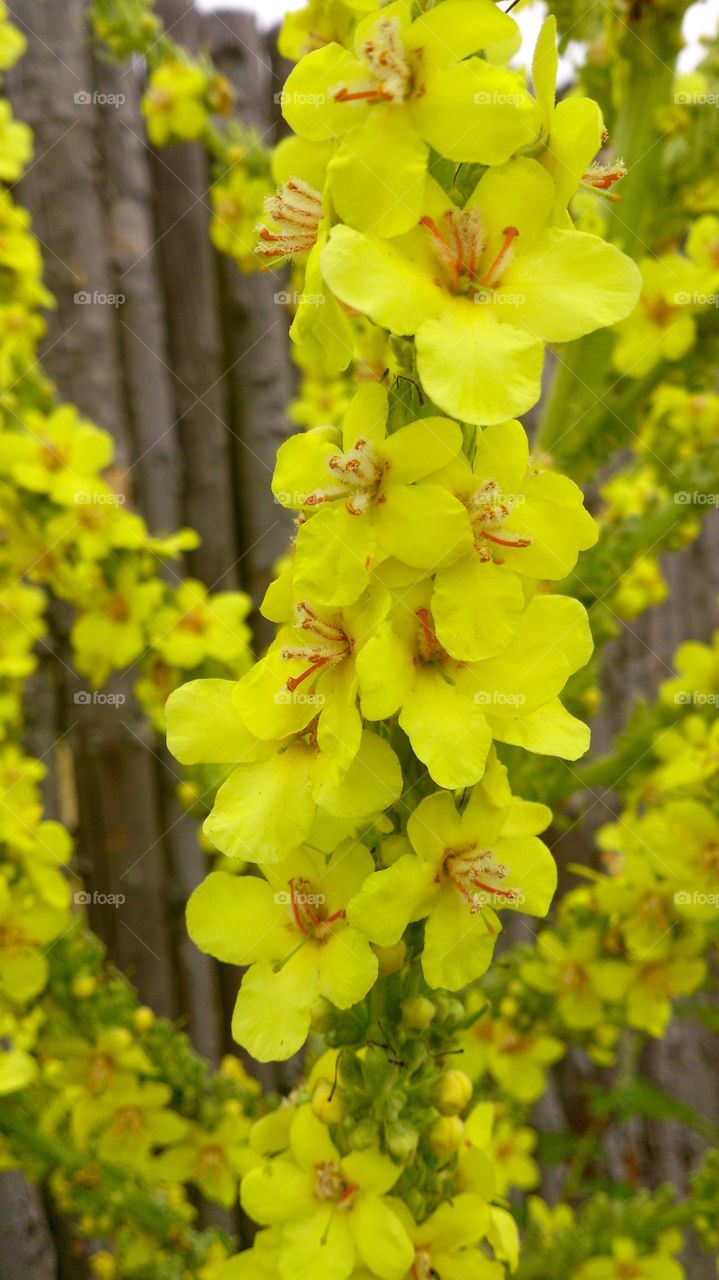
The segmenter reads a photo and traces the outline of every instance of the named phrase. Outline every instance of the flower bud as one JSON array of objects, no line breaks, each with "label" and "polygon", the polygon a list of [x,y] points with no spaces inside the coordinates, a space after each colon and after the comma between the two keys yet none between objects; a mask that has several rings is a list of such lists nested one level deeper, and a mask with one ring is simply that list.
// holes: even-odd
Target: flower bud
[{"label": "flower bud", "polygon": [[441,1157],[447,1157],[455,1153],[461,1144],[464,1132],[464,1125],[461,1119],[456,1115],[442,1116],[434,1122],[430,1130],[430,1143],[435,1153]]},{"label": "flower bud", "polygon": [[336,1124],[343,1118],[343,1107],[335,1086],[332,1082],[325,1078],[320,1078],[315,1085],[311,1101],[312,1110],[317,1118],[327,1125]]},{"label": "flower bud", "polygon": [[408,1191],[405,1197],[406,1202],[416,1222],[420,1222],[426,1217],[426,1198],[418,1188],[414,1187]]},{"label": "flower bud", "polygon": [[311,1027],[313,1031],[320,1033],[327,1031],[329,1024],[329,1007],[326,1001],[321,997],[313,1003],[310,1013],[311,1019]]},{"label": "flower bud", "polygon": [[143,1032],[153,1028],[155,1021],[155,1016],[153,1010],[147,1006],[140,1006],[135,1012],[133,1020],[135,1028],[138,1032]]},{"label": "flower bud", "polygon": [[435,1006],[427,997],[417,996],[404,1000],[401,1006],[403,1020],[408,1027],[418,1030],[424,1030],[429,1026],[435,1016],[436,1010]]},{"label": "flower bud", "polygon": [[458,1069],[453,1069],[443,1074],[439,1082],[436,1104],[442,1114],[448,1116],[456,1114],[464,1110],[471,1100],[473,1092],[473,1083],[466,1073]]},{"label": "flower bud", "polygon": [[386,947],[374,946],[374,951],[378,961],[378,971],[380,977],[386,977],[401,970],[404,964],[406,956],[406,944],[401,940],[396,945]]},{"label": "flower bud", "polygon": [[91,1273],[99,1280],[111,1280],[116,1274],[116,1260],[112,1254],[106,1251],[100,1251],[92,1256],[90,1260]]},{"label": "flower bud", "polygon": [[85,999],[91,996],[95,991],[97,987],[97,980],[93,975],[87,974],[80,974],[73,979],[72,988],[72,992],[75,997],[79,999]]},{"label": "flower bud", "polygon": [[417,1148],[419,1135],[413,1127],[401,1121],[396,1121],[386,1126],[385,1133],[386,1144],[389,1152],[395,1159],[407,1163],[414,1159]]},{"label": "flower bud", "polygon": [[351,1149],[357,1151],[364,1150],[375,1145],[378,1138],[378,1133],[376,1124],[368,1118],[355,1125],[348,1135],[348,1142]]},{"label": "flower bud", "polygon": [[104,1037],[104,1041],[106,1049],[110,1054],[116,1054],[121,1053],[128,1049],[132,1043],[132,1037],[129,1031],[124,1027],[115,1027],[108,1030]]}]

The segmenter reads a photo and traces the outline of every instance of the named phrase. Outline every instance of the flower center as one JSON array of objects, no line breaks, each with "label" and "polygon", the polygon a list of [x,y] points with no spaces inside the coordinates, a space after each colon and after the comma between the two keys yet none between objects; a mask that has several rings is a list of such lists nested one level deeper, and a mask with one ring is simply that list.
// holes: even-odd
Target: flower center
[{"label": "flower center", "polygon": [[198,1173],[211,1177],[219,1177],[224,1171],[226,1163],[225,1153],[220,1145],[210,1145],[201,1149],[198,1161]]},{"label": "flower center", "polygon": [[521,549],[531,546],[531,538],[523,537],[503,528],[505,522],[512,514],[518,502],[519,495],[506,495],[502,493],[497,482],[491,478],[465,502],[470,517],[474,538],[475,549],[484,563],[493,559],[502,564],[492,546],[497,546]]},{"label": "flower center", "polygon": [[320,1199],[334,1203],[338,1208],[345,1209],[350,1207],[358,1188],[356,1184],[351,1184],[346,1181],[338,1164],[333,1161],[320,1161],[315,1166],[315,1195]]},{"label": "flower center", "polygon": [[413,90],[413,76],[402,40],[399,18],[383,18],[377,24],[371,37],[364,42],[360,52],[370,71],[370,78],[366,87],[350,90],[345,85],[334,94],[334,101],[342,103],[355,101],[376,102],[403,102]]},{"label": "flower center", "polygon": [[425,664],[440,664],[449,660],[449,656],[439,641],[435,632],[433,620],[427,608],[416,609],[416,614],[419,624],[417,635],[417,656],[416,660]]},{"label": "flower center", "polygon": [[345,918],[345,910],[340,910],[328,915],[325,895],[315,890],[311,882],[305,878],[297,877],[289,881],[289,910],[292,921],[300,932],[306,937],[325,942],[333,931],[332,927],[337,921]]},{"label": "flower center", "polygon": [[144,1133],[144,1117],[141,1108],[128,1106],[118,1110],[116,1114],[113,1129],[120,1134],[127,1134],[138,1140],[142,1140]]},{"label": "flower center", "polygon": [[286,685],[288,690],[293,693],[298,686],[324,668],[331,669],[352,653],[352,643],[344,631],[339,625],[318,616],[306,602],[300,601],[295,606],[295,630],[312,633],[312,643],[283,647],[282,656],[285,660],[301,659],[308,662],[308,667],[298,676],[287,678]]},{"label": "flower center", "polygon": [[198,606],[187,611],[178,621],[178,627],[182,630],[195,634],[203,634],[207,629],[209,623],[204,611]]},{"label": "flower center", "polygon": [[259,242],[254,250],[262,258],[273,260],[278,258],[293,257],[310,251],[317,242],[319,225],[323,215],[322,194],[300,178],[293,177],[272,196],[265,200],[265,210],[272,222],[272,227],[261,224],[257,229],[259,233]]},{"label": "flower center", "polygon": [[497,285],[502,271],[511,257],[513,243],[519,232],[515,227],[507,227],[503,232],[503,244],[493,261],[487,265],[483,261],[487,240],[479,211],[472,209],[452,209],[443,214],[438,224],[428,215],[419,220],[429,233],[434,254],[442,270],[444,283],[452,293],[470,297],[474,300],[490,293]]},{"label": "flower center", "polygon": [[570,963],[564,969],[561,976],[561,991],[565,994],[573,994],[578,992],[584,995],[588,995],[591,989],[591,984],[586,971],[581,965],[574,963]]},{"label": "flower center", "polygon": [[485,905],[517,903],[520,899],[519,891],[512,888],[503,888],[501,883],[509,874],[511,869],[498,862],[492,850],[487,849],[479,850],[474,844],[462,849],[447,849],[444,863],[445,872],[463,898],[469,903],[471,914],[477,914]]},{"label": "flower center", "polygon": [[593,162],[581,178],[581,184],[605,196],[613,202],[619,202],[622,198],[612,191],[613,186],[626,176],[627,170],[623,160],[617,160],[614,164],[610,165],[597,162]]},{"label": "flower center", "polygon": [[424,1250],[420,1250],[415,1254],[415,1258],[411,1272],[412,1280],[433,1280],[437,1273],[433,1270],[430,1253]]},{"label": "flower center", "polygon": [[49,443],[47,443],[42,446],[40,453],[40,460],[45,469],[51,472],[56,472],[64,466],[66,461],[66,451]]},{"label": "flower center", "polygon": [[128,601],[119,593],[114,593],[107,602],[105,612],[115,621],[119,623],[127,622],[131,616],[131,611]]},{"label": "flower center", "polygon": [[353,515],[361,515],[374,501],[382,501],[379,490],[385,468],[383,463],[376,455],[369,441],[360,436],[348,452],[335,454],[328,461],[328,467],[335,482],[333,486],[317,490],[308,496],[305,505],[314,506],[344,498],[347,511]]},{"label": "flower center", "polygon": [[702,850],[699,856],[699,868],[700,874],[708,878],[715,878],[719,872],[719,846],[716,842],[711,842]]}]

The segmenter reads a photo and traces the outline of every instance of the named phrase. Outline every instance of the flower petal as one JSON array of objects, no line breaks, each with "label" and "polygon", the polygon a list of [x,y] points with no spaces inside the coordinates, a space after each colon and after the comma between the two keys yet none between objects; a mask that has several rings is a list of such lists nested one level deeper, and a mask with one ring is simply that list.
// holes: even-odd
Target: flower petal
[{"label": "flower petal", "polygon": [[397,1214],[378,1195],[359,1195],[350,1217],[350,1226],[358,1254],[374,1275],[379,1276],[383,1280],[403,1280],[411,1267],[414,1259],[414,1248]]},{"label": "flower petal", "polygon": [[351,129],[357,128],[373,109],[362,101],[336,102],[336,94],[344,86],[351,90],[354,83],[365,87],[367,80],[367,66],[339,44],[332,42],[307,54],[295,66],[286,81],[281,97],[283,115],[293,132],[303,138],[313,141],[322,141],[342,136]]},{"label": "flower petal", "polygon": [[319,993],[339,1009],[349,1008],[365,996],[376,980],[378,972],[378,961],[366,938],[352,928],[344,927],[337,930],[320,950],[319,961]]},{"label": "flower petal", "polygon": [[415,753],[426,765],[433,780],[443,787],[452,789],[472,785],[482,777],[491,742],[491,735],[481,706],[474,703],[471,696],[461,696],[454,686],[447,684],[439,673],[428,668],[420,673],[411,692],[406,699],[399,718],[400,725],[409,736]]},{"label": "flower petal", "polygon": [[432,899],[431,894],[435,868],[412,855],[406,855],[399,858],[390,868],[377,872],[369,877],[360,891],[347,906],[347,917],[351,925],[380,946],[393,946],[402,936],[407,926],[411,921],[422,917]]},{"label": "flower petal", "polygon": [[[310,1030],[310,1008],[318,996],[319,986],[317,948],[308,943],[278,970],[271,962],[262,961],[252,966],[245,975],[236,1002],[232,1022],[232,1036],[258,1061],[285,1061],[302,1047]],[[268,1018],[268,1010],[272,1010],[274,1015]]]},{"label": "flower petal", "polygon": [[540,127],[538,107],[516,72],[492,66],[477,57],[446,66],[433,68],[426,75],[424,95],[412,103],[412,119],[420,135],[445,158],[459,162],[472,162],[489,165],[501,165],[520,149],[531,146],[536,142]]},{"label": "flower petal", "polygon": [[333,201],[342,221],[359,230],[385,237],[398,235],[417,225],[421,214],[429,149],[413,128],[407,112],[392,105],[375,107],[362,125],[347,134],[329,165],[328,178]]},{"label": "flower petal", "polygon": [[501,283],[495,291],[492,304],[544,342],[566,342],[603,327],[609,326],[629,315],[636,303],[641,289],[641,276],[635,263],[614,246],[596,236],[578,231],[547,229],[527,252],[519,253],[503,272]]},{"label": "flower petal", "polygon": [[234,704],[235,681],[220,679],[201,679],[187,682],[171,693],[166,705],[168,728],[167,738],[169,750],[183,764],[212,763],[221,764],[253,759],[262,748],[243,723]]},{"label": "flower petal", "polygon": [[527,411],[537,402],[541,393],[541,376],[544,356],[542,343],[511,323],[499,323],[488,306],[474,305],[468,301],[456,301],[446,308],[439,319],[428,320],[418,328],[416,338],[418,368],[424,389],[442,409],[464,421],[480,425],[501,422]]},{"label": "flower petal", "polygon": [[525,606],[524,593],[517,575],[504,567],[483,561],[473,552],[436,575],[432,607],[437,636],[444,648],[456,659],[474,661],[490,657],[502,651],[512,640]]},{"label": "flower petal", "polygon": [[336,226],[322,254],[322,268],[325,280],[342,302],[369,315],[379,324],[398,335],[414,333],[422,321],[439,315],[446,302],[445,291],[400,248],[375,236],[365,235],[347,226]]},{"label": "flower petal", "polygon": [[292,931],[288,926],[286,915],[273,890],[267,882],[251,875],[234,876],[223,872],[213,872],[194,890],[187,904],[186,916],[188,932],[192,940],[200,949],[225,963],[247,965],[259,960],[283,956],[292,942]]},{"label": "flower petal", "polygon": [[448,564],[469,551],[473,543],[468,515],[464,505],[444,488],[429,484],[388,487],[382,504],[377,507],[375,524],[378,540],[387,556],[392,556],[413,567],[430,569]]},{"label": "flower petal", "polygon": [[487,970],[491,961],[498,930],[496,924],[491,925],[497,932],[490,932],[486,917],[493,914],[486,908],[474,913],[454,888],[447,888],[441,895],[426,923],[422,967],[429,986],[457,990],[478,978]]},{"label": "flower petal", "polygon": [[494,4],[492,0],[445,0],[442,4],[420,15],[411,25],[407,42],[414,49],[422,48],[423,63],[440,65],[461,60],[490,46],[512,40],[517,32],[517,24]]},{"label": "flower petal", "polygon": [[363,818],[382,811],[397,800],[402,790],[402,774],[397,756],[386,741],[370,731],[363,731],[359,752],[350,768],[338,782],[321,756],[315,765],[314,792],[316,802],[335,817]]},{"label": "flower petal", "polygon": [[296,743],[286,751],[278,753],[265,762],[239,766],[233,770],[218,792],[212,812],[206,820],[203,829],[209,840],[225,854],[261,863],[279,861],[307,838],[315,812],[311,788],[312,750],[301,743]]}]

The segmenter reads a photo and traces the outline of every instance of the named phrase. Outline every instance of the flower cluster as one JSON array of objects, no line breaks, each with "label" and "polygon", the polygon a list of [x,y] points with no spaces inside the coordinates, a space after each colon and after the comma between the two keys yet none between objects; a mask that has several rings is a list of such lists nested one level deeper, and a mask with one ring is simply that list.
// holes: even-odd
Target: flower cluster
[{"label": "flower cluster", "polygon": [[[0,310],[0,515],[8,533],[0,554],[0,773],[8,797],[0,812],[0,1090],[4,1095],[2,1160],[49,1179],[58,1206],[109,1247],[91,1258],[95,1276],[211,1280],[372,1280],[624,1277],[681,1280],[681,1228],[695,1219],[709,1248],[719,1240],[712,1159],[681,1207],[664,1193],[581,1196],[584,1152],[596,1158],[590,1132],[569,1164],[565,1205],[529,1198],[524,1256],[507,1196],[540,1183],[528,1110],[569,1045],[609,1069],[632,1036],[662,1036],[676,1000],[701,990],[716,937],[718,646],[684,645],[677,656],[678,676],[664,687],[644,761],[637,751],[621,814],[599,834],[606,867],[563,896],[551,926],[492,965],[505,911],[544,918],[557,885],[547,806],[515,792],[547,798],[560,760],[577,760],[590,743],[575,677],[593,649],[576,563],[585,550],[596,599],[617,538],[674,502],[679,478],[705,464],[716,438],[716,396],[662,384],[641,420],[633,461],[604,485],[601,542],[578,488],[515,418],[536,405],[547,343],[559,348],[560,388],[573,359],[562,345],[618,323],[613,363],[624,375],[659,381],[710,321],[718,235],[710,194],[685,206],[698,215],[684,244],[685,211],[640,269],[606,237],[626,167],[604,153],[603,116],[593,100],[572,93],[556,104],[556,22],[548,18],[537,41],[530,84],[514,66],[518,27],[492,0],[314,0],[285,20],[279,48],[296,62],[280,100],[293,133],[268,156],[250,132],[215,123],[231,109],[231,91],[206,58],[189,55],[164,34],[148,0],[94,0],[94,29],[115,54],[144,53],[149,71],[143,109],[153,143],[202,139],[215,159],[212,241],[245,270],[289,264],[293,339],[304,382],[292,413],[302,431],[278,451],[274,498],[295,514],[296,536],[261,606],[278,635],[251,667],[244,595],[211,595],[192,578],[169,587],[156,566],[193,545],[190,531],[158,540],[126,505],[128,482],[113,466],[109,437],[53,398],[34,361],[47,297],[26,215],[2,194],[0,252],[7,285]],[[188,932],[201,949],[245,970],[232,1019],[235,1039],[261,1061],[290,1059],[310,1037],[310,1054],[292,1096],[276,1107],[230,1058],[211,1078],[180,1036],[135,1002],[71,911],[71,844],[64,826],[44,820],[38,789],[43,767],[20,749],[22,686],[45,628],[43,587],[73,606],[72,660],[95,688],[114,671],[140,664],[139,699],[158,728],[169,693],[169,745],[189,771],[181,796],[205,817],[205,843],[223,856],[187,904]],[[610,608],[631,617],[663,592],[654,552],[638,548],[611,577]],[[195,1231],[189,1191],[230,1209],[238,1202],[259,1229],[252,1247],[234,1256],[221,1233]],[[645,6],[618,0],[608,7],[602,37],[626,71],[627,34]],[[0,114],[0,178],[14,182],[28,155],[25,127]],[[609,346],[576,383],[603,407],[593,379],[610,368]],[[598,35],[592,19],[561,0],[556,13]],[[23,41],[1,20],[0,45],[10,63]],[[576,401],[556,395],[551,419],[577,417]],[[695,536],[702,512],[680,510],[682,539]],[[599,41],[586,77],[610,59]],[[611,451],[606,423],[596,450]]]}]

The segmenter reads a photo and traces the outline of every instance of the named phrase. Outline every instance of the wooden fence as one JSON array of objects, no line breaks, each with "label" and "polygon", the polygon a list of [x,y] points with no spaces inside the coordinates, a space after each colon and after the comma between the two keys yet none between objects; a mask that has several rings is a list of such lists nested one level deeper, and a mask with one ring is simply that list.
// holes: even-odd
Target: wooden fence
[{"label": "wooden fence", "polygon": [[[64,398],[113,434],[127,498],[158,532],[189,524],[201,533],[202,545],[188,556],[186,569],[213,588],[242,586],[258,601],[288,537],[288,523],[271,496],[269,483],[276,447],[289,431],[285,410],[295,380],[288,352],[287,311],[275,302],[277,278],[242,275],[231,261],[214,253],[209,238],[211,180],[207,155],[199,146],[150,148],[140,113],[141,70],[97,57],[87,30],[84,0],[12,0],[13,15],[28,37],[28,52],[8,79],[14,109],[35,131],[36,158],[17,194],[30,211],[43,248],[47,283],[58,301],[44,345],[44,366]],[[53,656],[46,658],[27,698],[33,749],[51,764],[47,806],[77,833],[79,868],[90,891],[125,894],[123,909],[95,906],[89,921],[156,1013],[184,1020],[197,1048],[215,1062],[231,1047],[228,1025],[236,984],[187,941],[183,903],[207,868],[192,822],[182,816],[174,796],[175,767],[131,704],[132,673],[113,683],[129,700],[120,708],[74,704],[78,681],[66,663],[66,611],[53,609]],[[670,569],[672,604],[627,627],[612,656],[604,730],[618,726],[639,692],[652,693],[676,644],[688,635],[705,640],[715,624],[719,571],[715,530]],[[206,45],[237,91],[237,113],[271,141],[279,128],[274,96],[285,79],[272,45],[244,12],[201,15],[185,0],[158,0],[157,10],[175,39],[193,49]],[[0,1178],[0,1280],[42,1280],[86,1275],[57,1221],[48,1229],[44,1206],[15,1174]],[[677,1096],[719,1113],[715,1084],[715,1042],[699,1029],[683,1026],[643,1052],[642,1072]],[[681,1186],[696,1151],[683,1128],[632,1121],[637,1164],[653,1184],[669,1178]],[[545,1127],[583,1129],[577,1062],[569,1058],[542,1108]],[[80,304],[74,298],[80,293],[124,296],[122,305]],[[237,1226],[230,1216],[203,1208],[203,1218]],[[568,837],[557,850],[570,861],[575,851]],[[103,95],[124,97],[122,106],[101,105]],[[608,799],[599,799],[597,816],[609,820]],[[274,1067],[265,1083],[284,1084]],[[709,1274],[697,1260],[694,1280]]]}]

